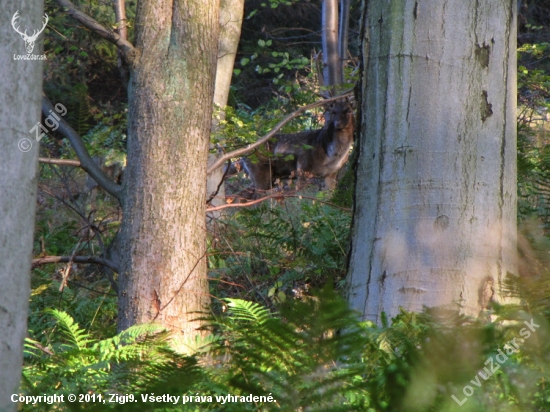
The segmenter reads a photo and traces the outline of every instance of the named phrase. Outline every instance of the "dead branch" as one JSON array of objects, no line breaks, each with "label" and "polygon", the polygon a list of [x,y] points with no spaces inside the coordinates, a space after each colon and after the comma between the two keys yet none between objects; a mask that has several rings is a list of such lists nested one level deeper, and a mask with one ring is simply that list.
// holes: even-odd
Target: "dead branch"
[{"label": "dead branch", "polygon": [[314,197],[300,195],[294,194],[283,194],[279,193],[266,196],[256,200],[245,202],[247,203],[234,203],[226,204],[215,207],[207,208],[205,212],[212,212],[229,208],[233,208],[246,207],[253,206],[267,200],[271,199],[275,199],[280,200],[286,198],[297,198],[310,200],[325,204],[339,209],[350,213],[353,209],[340,206],[330,202],[320,200]]},{"label": "dead branch", "polygon": [[45,256],[45,257],[34,259],[33,258],[31,268],[34,269],[39,266],[47,264],[56,263],[67,263],[71,261],[75,263],[89,263],[101,265],[105,266],[117,273],[121,272],[120,271],[117,265],[113,262],[107,259],[94,256]]},{"label": "dead branch", "polygon": [[81,167],[81,162],[77,160],[63,159],[56,159],[39,157],[39,162],[42,163],[49,164],[53,164],[63,166],[68,166]]}]

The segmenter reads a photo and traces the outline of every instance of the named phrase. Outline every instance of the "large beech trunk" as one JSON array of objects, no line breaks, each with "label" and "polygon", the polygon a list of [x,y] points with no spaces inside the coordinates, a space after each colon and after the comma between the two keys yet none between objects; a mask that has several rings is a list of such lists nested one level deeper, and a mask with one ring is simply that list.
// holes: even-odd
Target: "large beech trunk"
[{"label": "large beech trunk", "polygon": [[363,42],[363,71],[360,140],[352,246],[349,272],[350,302],[366,319],[379,320],[382,311],[393,317],[400,306],[413,311],[436,306],[458,309],[465,314],[477,316],[486,309],[491,300],[503,300],[501,284],[508,272],[515,273],[516,211],[516,12],[513,1],[480,0],[475,2],[457,1],[450,2],[402,0],[395,2],[367,2]]},{"label": "large beech trunk", "polygon": [[129,119],[128,164],[125,177],[124,219],[121,232],[122,270],[120,278],[119,327],[122,331],[133,324],[157,322],[173,331],[174,347],[185,352],[192,350],[189,346],[198,333],[199,322],[195,320],[210,303],[206,269],[205,222],[206,169],[218,44],[218,20],[219,0],[180,0],[156,2],[147,0],[139,3],[136,18],[135,46],[142,54],[132,68],[129,89]]}]

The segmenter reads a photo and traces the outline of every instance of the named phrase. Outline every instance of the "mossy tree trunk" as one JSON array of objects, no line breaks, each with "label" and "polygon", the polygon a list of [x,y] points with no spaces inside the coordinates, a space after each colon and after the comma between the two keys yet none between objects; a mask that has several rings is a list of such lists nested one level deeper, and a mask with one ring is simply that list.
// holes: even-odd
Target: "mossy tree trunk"
[{"label": "mossy tree trunk", "polygon": [[349,272],[350,302],[366,319],[379,320],[382,311],[393,317],[401,306],[408,310],[419,311],[424,307],[445,306],[475,316],[486,310],[491,300],[503,300],[502,283],[508,271],[515,274],[516,214],[516,13],[515,1],[500,1],[452,2],[402,0],[389,2],[367,2],[363,42],[363,70],[359,158],[356,174],[356,199]]}]

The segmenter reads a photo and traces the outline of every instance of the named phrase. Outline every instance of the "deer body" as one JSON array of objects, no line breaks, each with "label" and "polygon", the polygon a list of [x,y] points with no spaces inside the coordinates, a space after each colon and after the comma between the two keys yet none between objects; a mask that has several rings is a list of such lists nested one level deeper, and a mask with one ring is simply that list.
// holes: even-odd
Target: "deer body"
[{"label": "deer body", "polygon": [[353,109],[347,100],[334,102],[325,113],[325,126],[321,129],[292,134],[286,134],[276,135],[272,142],[267,143],[266,147],[268,155],[258,155],[258,162],[254,163],[248,158],[243,159],[243,165],[251,179],[256,190],[266,191],[271,188],[275,179],[298,177],[298,187],[302,186],[307,178],[315,176],[324,178],[325,187],[331,189],[335,187],[337,173],[347,160],[350,148],[353,141],[354,125]]}]

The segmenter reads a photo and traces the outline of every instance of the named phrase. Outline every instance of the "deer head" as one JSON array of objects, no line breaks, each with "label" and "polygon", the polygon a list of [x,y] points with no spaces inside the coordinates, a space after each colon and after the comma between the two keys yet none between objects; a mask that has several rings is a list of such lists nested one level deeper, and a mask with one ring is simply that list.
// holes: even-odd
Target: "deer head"
[{"label": "deer head", "polygon": [[332,103],[327,107],[325,107],[325,119],[326,125],[331,125],[337,130],[342,130],[348,127],[353,124],[354,120],[353,114],[354,110],[353,105],[349,98],[344,99],[336,101]]},{"label": "deer head", "polygon": [[45,12],[43,27],[39,30],[35,30],[31,36],[26,35],[26,29],[25,32],[21,32],[17,26],[16,28],[16,21],[19,17],[17,10],[13,16],[12,21],[12,26],[15,31],[21,35],[25,43],[26,50],[29,55],[33,51],[36,39],[42,32],[45,28],[48,22],[49,18]]}]

